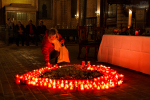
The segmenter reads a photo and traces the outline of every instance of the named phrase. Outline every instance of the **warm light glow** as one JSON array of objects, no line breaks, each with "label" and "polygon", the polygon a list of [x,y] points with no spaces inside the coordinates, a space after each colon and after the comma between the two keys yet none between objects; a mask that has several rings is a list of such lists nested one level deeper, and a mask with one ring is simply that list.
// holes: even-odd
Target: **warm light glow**
[{"label": "warm light glow", "polygon": [[135,31],[135,36],[139,35],[139,31]]},{"label": "warm light glow", "polygon": [[75,17],[77,21],[78,24],[79,15],[77,15],[79,14],[75,15]]},{"label": "warm light glow", "polygon": [[132,12],[129,8],[129,14],[132,13]]},{"label": "warm light glow", "polygon": [[[55,89],[73,90],[85,91],[86,90],[97,90],[113,88],[113,87],[121,85],[123,81],[124,75],[120,74],[113,70],[108,67],[101,65],[90,65],[90,61],[87,61],[87,65],[85,65],[85,61],[82,61],[82,66],[87,68],[87,70],[92,71],[96,70],[104,75],[96,78],[83,80],[67,80],[53,79],[43,78],[39,78],[40,75],[47,71],[54,70],[57,68],[59,68],[58,65],[54,65],[50,67],[52,68],[46,67],[42,68],[31,71],[26,73],[22,75],[16,75],[16,80],[14,81],[18,84],[28,84],[28,85],[44,87]],[[66,66],[75,66],[73,65],[63,65]]]},{"label": "warm light glow", "polygon": [[79,17],[79,15],[75,15],[75,18],[78,19]]},{"label": "warm light glow", "polygon": [[100,11],[95,11],[97,17],[98,16],[100,15]]},{"label": "warm light glow", "polygon": [[132,10],[129,9],[129,13],[128,24],[128,28],[132,27],[131,26],[132,16]]}]

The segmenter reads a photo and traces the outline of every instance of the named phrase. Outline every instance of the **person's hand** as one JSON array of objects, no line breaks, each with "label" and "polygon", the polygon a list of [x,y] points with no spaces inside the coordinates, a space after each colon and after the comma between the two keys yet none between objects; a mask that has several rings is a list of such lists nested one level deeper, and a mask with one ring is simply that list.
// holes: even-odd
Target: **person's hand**
[{"label": "person's hand", "polygon": [[64,43],[64,40],[59,41],[62,43]]}]

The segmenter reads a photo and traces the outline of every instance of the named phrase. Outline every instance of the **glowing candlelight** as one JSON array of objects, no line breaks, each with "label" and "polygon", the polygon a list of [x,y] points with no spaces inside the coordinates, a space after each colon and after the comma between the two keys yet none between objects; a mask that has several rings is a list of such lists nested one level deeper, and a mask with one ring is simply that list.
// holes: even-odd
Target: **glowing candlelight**
[{"label": "glowing candlelight", "polygon": [[97,90],[100,90],[100,86],[99,87],[98,85]]},{"label": "glowing candlelight", "polygon": [[139,35],[139,31],[135,31],[135,36]]},{"label": "glowing candlelight", "polygon": [[90,61],[87,61],[87,66],[90,66]]},{"label": "glowing candlelight", "polygon": [[48,86],[50,89],[52,87],[50,83],[49,82]]},{"label": "glowing candlelight", "polygon": [[[26,73],[22,75],[16,75],[16,80],[15,80],[17,84],[21,84],[24,83],[30,85],[37,86],[46,87],[54,89],[74,90],[78,90],[82,91],[87,90],[92,90],[97,89],[97,90],[113,88],[113,87],[121,85],[123,81],[124,75],[116,73],[118,72],[111,69],[109,68],[111,67],[107,67],[102,65],[92,65],[92,67],[89,60],[87,63],[87,65],[85,65],[85,61],[81,63],[83,64],[82,65],[86,66],[88,71],[97,70],[101,73],[103,73],[103,76],[98,77],[91,80],[88,79],[84,80],[64,80],[56,79],[40,78],[39,76],[43,73],[47,71],[50,71],[51,69],[55,69],[59,68],[58,65],[56,65],[50,68],[48,67],[46,67],[34,70]],[[75,66],[73,65],[64,65],[67,66]]]},{"label": "glowing candlelight", "polygon": [[129,9],[129,15],[128,24],[128,28],[132,27],[131,26],[132,14],[132,10]]},{"label": "glowing candlelight", "polygon": [[85,61],[82,61],[82,66],[85,66]]}]

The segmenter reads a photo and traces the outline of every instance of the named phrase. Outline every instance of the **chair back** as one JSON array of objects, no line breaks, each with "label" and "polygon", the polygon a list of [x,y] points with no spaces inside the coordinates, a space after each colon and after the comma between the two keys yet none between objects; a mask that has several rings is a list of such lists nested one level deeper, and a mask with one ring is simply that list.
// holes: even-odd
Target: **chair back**
[{"label": "chair back", "polygon": [[100,42],[104,33],[105,33],[105,27],[94,27],[94,41]]},{"label": "chair back", "polygon": [[78,26],[78,31],[79,43],[83,42],[87,42],[88,40],[87,31],[87,27],[85,26]]}]

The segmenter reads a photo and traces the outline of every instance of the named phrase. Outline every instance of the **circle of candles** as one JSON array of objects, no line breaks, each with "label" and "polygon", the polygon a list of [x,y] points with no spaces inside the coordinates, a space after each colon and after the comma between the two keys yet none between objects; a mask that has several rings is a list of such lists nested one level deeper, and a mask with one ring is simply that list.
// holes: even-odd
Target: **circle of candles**
[{"label": "circle of candles", "polygon": [[[92,65],[91,67],[90,61],[87,61],[87,65],[85,65],[85,61],[82,61],[82,66],[87,68],[87,70],[96,71],[103,74],[104,75],[96,78],[83,80],[64,80],[56,79],[40,78],[39,76],[45,72],[48,71],[54,70],[54,69],[63,67],[64,66],[59,67],[57,64],[50,67],[45,67],[28,72],[22,75],[16,75],[16,80],[14,81],[18,84],[22,84],[23,83],[34,86],[38,86],[50,88],[55,89],[73,90],[78,90],[82,91],[89,90],[97,90],[113,88],[113,87],[121,85],[123,81],[124,75],[116,73],[118,72],[114,70],[109,67],[108,67],[101,65]],[[73,65],[63,65],[66,66],[75,66]]]}]

